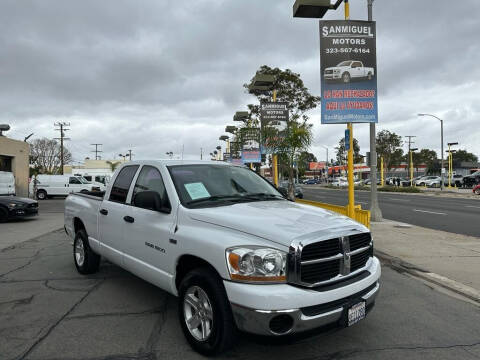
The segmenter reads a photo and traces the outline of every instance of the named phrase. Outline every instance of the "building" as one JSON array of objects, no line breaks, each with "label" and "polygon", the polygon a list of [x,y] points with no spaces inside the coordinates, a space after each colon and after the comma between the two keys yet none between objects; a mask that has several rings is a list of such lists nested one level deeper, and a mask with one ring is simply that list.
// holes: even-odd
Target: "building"
[{"label": "building", "polygon": [[15,178],[16,194],[19,196],[28,197],[29,173],[29,158],[30,148],[27,142],[12,139],[5,136],[0,136],[0,171],[5,171],[12,172]]}]

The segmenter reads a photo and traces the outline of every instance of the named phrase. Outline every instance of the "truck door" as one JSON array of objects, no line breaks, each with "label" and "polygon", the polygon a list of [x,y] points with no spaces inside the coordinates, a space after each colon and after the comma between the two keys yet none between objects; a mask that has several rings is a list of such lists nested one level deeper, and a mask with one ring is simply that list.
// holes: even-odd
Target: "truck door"
[{"label": "truck door", "polygon": [[362,63],[358,61],[354,61],[352,64],[352,67],[353,77],[357,78],[365,76],[364,71],[364,69]]},{"label": "truck door", "polygon": [[84,189],[84,184],[76,177],[69,177],[67,192],[67,193],[78,192],[79,192]]},{"label": "truck door", "polygon": [[100,254],[118,265],[123,265],[123,253],[122,246],[126,224],[125,217],[127,214],[128,205],[126,205],[127,196],[133,179],[140,165],[130,165],[122,168],[115,179],[109,194],[107,193],[99,209],[98,222],[100,246]]},{"label": "truck door", "polygon": [[[155,166],[144,165],[140,171],[130,196],[130,206],[126,208],[126,214],[130,217],[129,222],[125,224],[124,251],[124,266],[132,272],[164,289],[169,289],[170,285],[171,275],[166,267],[166,258],[173,255],[167,253],[169,240],[174,230],[175,220],[170,204],[161,173]],[[143,192],[158,193],[157,199],[164,209],[160,210],[149,209],[147,204],[139,202],[137,195]]]}]

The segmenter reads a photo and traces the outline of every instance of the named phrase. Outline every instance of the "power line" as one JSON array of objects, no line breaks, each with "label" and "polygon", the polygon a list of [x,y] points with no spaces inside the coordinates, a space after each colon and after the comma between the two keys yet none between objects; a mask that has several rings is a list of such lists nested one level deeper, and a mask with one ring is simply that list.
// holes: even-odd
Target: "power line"
[{"label": "power line", "polygon": [[59,128],[55,128],[55,131],[60,131],[60,138],[56,138],[54,139],[59,139],[61,143],[60,145],[61,155],[61,175],[64,175],[64,145],[63,147],[64,140],[70,140],[70,138],[66,138],[65,135],[65,131],[69,131],[70,129],[69,130],[70,123],[60,122],[56,123],[54,123],[54,126]]},{"label": "power line", "polygon": [[95,160],[97,160],[101,159],[101,157],[97,155],[99,154],[97,153],[101,153],[104,151],[98,150],[98,147],[103,145],[104,144],[95,143],[90,145],[95,146],[95,150],[90,151],[95,153]]}]

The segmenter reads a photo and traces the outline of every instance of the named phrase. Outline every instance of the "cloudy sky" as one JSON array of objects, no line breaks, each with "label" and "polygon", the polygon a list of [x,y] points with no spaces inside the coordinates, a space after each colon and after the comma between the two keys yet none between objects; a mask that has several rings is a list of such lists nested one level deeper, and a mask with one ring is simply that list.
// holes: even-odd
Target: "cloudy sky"
[{"label": "cloudy sky", "polygon": [[[320,95],[319,44],[317,20],[292,18],[293,0],[96,0],[71,1],[63,0],[35,1],[1,0],[0,8],[0,123],[9,123],[12,129],[7,135],[20,139],[33,132],[33,138],[56,137],[54,122],[62,121],[70,123],[68,146],[77,162],[92,154],[92,143],[103,143],[103,158],[111,158],[132,148],[136,159],[164,158],[167,151],[173,151],[178,157],[184,147],[185,158],[199,158],[201,147],[207,154],[217,146],[226,124],[232,124],[232,114],[255,100],[241,88],[262,64],[287,68],[299,73],[312,93]],[[459,141],[461,147],[480,156],[479,126],[480,116],[480,25],[480,1],[414,0],[375,0],[373,17],[377,22],[378,87],[379,91],[379,130],[387,129],[402,135],[416,135],[415,147],[440,149],[440,125],[434,118],[417,118],[417,112],[432,113],[445,119],[445,142]],[[333,149],[343,135],[344,125],[320,125],[320,109],[310,111],[315,137],[311,151],[320,159],[325,159],[324,145]],[[351,0],[351,19],[366,20],[366,0]],[[369,148],[368,123],[353,127],[363,153]],[[327,19],[343,19],[343,7],[328,14]]]}]

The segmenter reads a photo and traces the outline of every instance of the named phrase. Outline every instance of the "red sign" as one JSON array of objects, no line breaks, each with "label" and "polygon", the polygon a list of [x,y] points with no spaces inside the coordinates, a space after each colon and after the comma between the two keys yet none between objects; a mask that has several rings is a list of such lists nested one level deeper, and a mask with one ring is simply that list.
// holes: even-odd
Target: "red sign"
[{"label": "red sign", "polygon": [[326,167],[326,163],[324,162],[310,162],[309,165],[309,170],[321,170],[325,168]]}]

